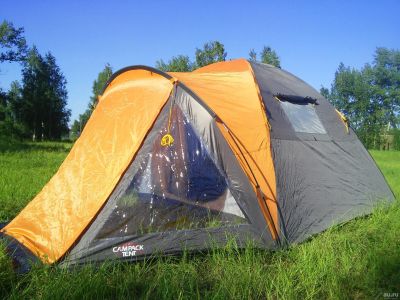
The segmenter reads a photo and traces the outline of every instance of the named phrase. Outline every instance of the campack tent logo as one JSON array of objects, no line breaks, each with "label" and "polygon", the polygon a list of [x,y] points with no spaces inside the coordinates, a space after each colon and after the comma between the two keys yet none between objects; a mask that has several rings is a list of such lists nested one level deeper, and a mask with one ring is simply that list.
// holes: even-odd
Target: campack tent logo
[{"label": "campack tent logo", "polygon": [[119,246],[116,246],[112,248],[113,253],[120,257],[129,257],[138,255],[144,252],[144,245],[142,244],[137,244],[132,242],[128,242]]}]

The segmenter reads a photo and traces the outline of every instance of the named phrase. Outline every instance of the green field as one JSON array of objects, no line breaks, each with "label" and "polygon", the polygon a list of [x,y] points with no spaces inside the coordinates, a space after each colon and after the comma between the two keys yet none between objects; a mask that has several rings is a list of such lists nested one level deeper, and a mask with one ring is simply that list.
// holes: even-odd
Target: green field
[{"label": "green field", "polygon": [[[98,298],[201,299],[205,298],[222,299],[257,299],[261,298],[286,299],[345,299],[349,298],[362,299],[368,298],[383,299],[385,293],[400,293],[400,202],[398,199],[391,207],[378,206],[372,215],[354,220],[345,225],[333,228],[300,245],[293,246],[287,250],[274,252],[262,251],[250,247],[239,251],[234,244],[227,245],[225,249],[213,250],[203,255],[190,256],[185,254],[178,258],[161,258],[133,264],[105,264],[98,268],[88,266],[75,270],[62,270],[56,267],[37,266],[26,275],[14,275],[11,262],[5,254],[4,247],[0,245],[0,298],[28,298],[53,299],[68,298],[79,299]],[[12,144],[0,142],[0,222],[12,219],[40,190],[54,173],[72,146],[66,143]],[[396,195],[400,200],[400,152],[389,152],[371,151]]]}]

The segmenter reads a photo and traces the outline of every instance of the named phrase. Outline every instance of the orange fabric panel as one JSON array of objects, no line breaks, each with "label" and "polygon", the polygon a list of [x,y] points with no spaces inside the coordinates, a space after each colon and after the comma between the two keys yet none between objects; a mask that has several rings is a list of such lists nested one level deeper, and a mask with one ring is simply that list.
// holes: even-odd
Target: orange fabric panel
[{"label": "orange fabric panel", "polygon": [[169,96],[172,89],[172,82],[159,75],[151,75],[149,71],[138,70],[125,73],[115,79],[105,92],[85,128],[82,134],[57,172],[43,189],[10,224],[5,227],[4,232],[15,238],[43,260],[49,263],[55,262],[66,253],[84,231],[101,208],[113,190],[141,145],[143,140]]},{"label": "orange fabric panel", "polygon": [[[253,181],[247,166],[248,162],[261,188],[267,199],[266,204],[271,214],[273,222],[276,226],[279,233],[278,222],[278,214],[276,202],[276,182],[270,144],[270,133],[262,103],[249,63],[244,60],[237,60],[213,65],[201,69],[197,72],[189,73],[169,73],[192,89],[218,116],[228,127],[242,144],[241,149],[245,155],[247,163],[242,160],[240,153],[228,134],[224,134],[244,170],[249,177]],[[275,239],[274,230],[268,216],[264,214],[268,222],[272,234]]]},{"label": "orange fabric panel", "polygon": [[193,72],[196,73],[202,73],[221,72],[246,72],[252,69],[249,65],[248,61],[244,59],[236,59],[238,60],[226,61],[211,64],[198,69]]},{"label": "orange fabric panel", "polygon": [[[132,69],[134,70],[129,70],[124,72],[120,74],[115,78],[112,81],[109,85],[104,93],[101,98],[105,97],[105,93],[111,89],[116,86],[119,86],[124,83],[131,82],[131,81],[141,79],[139,80],[145,79],[158,78],[158,79],[162,78],[165,80],[169,80],[156,73],[147,70],[141,69]],[[157,88],[155,83],[154,87]]]}]

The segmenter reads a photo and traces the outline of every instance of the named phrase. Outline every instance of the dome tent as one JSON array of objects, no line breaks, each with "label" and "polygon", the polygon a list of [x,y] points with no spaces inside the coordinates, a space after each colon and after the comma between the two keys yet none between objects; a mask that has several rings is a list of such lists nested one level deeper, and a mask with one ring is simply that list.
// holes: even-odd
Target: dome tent
[{"label": "dome tent", "polygon": [[116,72],[107,83],[98,104],[84,130],[58,171],[42,190],[1,232],[19,256],[36,257],[47,263],[78,264],[109,259],[136,260],[155,253],[172,254],[184,250],[202,250],[214,245],[223,246],[229,238],[235,238],[239,246],[243,246],[250,240],[260,247],[274,249],[292,243],[297,243],[333,225],[370,212],[375,203],[383,198],[390,200],[394,198],[384,178],[370,156],[346,121],[327,100],[303,81],[285,71],[260,63],[240,59],[210,65],[189,73],[165,73],[150,67],[140,66],[129,67]]}]

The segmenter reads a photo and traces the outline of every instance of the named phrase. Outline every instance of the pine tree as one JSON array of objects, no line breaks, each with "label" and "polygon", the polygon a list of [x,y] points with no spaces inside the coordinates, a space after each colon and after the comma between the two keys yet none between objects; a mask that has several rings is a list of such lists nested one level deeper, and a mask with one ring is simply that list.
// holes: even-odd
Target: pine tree
[{"label": "pine tree", "polygon": [[23,100],[17,114],[21,116],[21,121],[29,131],[33,140],[44,139],[58,139],[68,131],[68,123],[71,111],[66,108],[67,102],[66,80],[60,69],[56,63],[54,56],[50,53],[46,54],[44,59],[40,54],[35,46],[29,52],[26,62],[22,71],[23,79],[22,96]]},{"label": "pine tree", "polygon": [[196,68],[199,68],[216,62],[225,61],[226,59],[227,53],[224,46],[221,42],[217,41],[213,41],[211,42],[205,43],[202,49],[196,49],[195,55],[196,59]]}]

